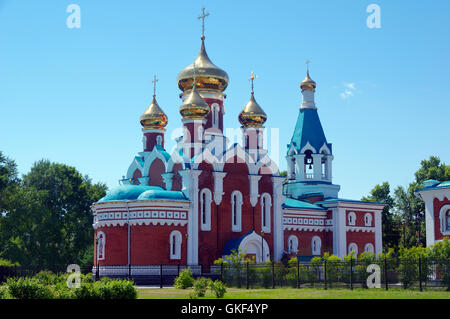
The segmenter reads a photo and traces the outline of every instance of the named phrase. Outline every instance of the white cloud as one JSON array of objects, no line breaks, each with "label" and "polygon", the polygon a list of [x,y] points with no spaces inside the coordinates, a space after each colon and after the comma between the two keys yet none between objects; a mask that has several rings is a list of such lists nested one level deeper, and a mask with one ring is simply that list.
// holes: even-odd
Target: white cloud
[{"label": "white cloud", "polygon": [[345,100],[353,96],[356,89],[355,84],[356,83],[344,83],[344,87],[345,87],[344,91],[340,93],[340,97]]}]

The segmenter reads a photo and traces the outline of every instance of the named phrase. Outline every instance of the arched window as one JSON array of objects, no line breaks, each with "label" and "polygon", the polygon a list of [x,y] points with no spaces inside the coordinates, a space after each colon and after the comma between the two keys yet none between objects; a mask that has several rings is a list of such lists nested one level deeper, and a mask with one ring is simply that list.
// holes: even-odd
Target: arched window
[{"label": "arched window", "polygon": [[365,225],[366,226],[370,226],[368,227],[372,226],[372,214],[368,213],[366,213],[364,217]]},{"label": "arched window", "polygon": [[106,238],[104,232],[98,232],[97,235],[97,260],[104,260],[105,258],[105,246]]},{"label": "arched window", "polygon": [[450,231],[450,209],[448,210],[447,211],[445,216],[446,216],[445,220],[446,218],[446,231]]},{"label": "arched window", "polygon": [[240,232],[241,230],[241,223],[242,205],[243,201],[242,198],[242,194],[238,191],[237,190],[232,192],[231,196],[232,216],[232,231],[235,232]]},{"label": "arched window", "polygon": [[356,214],[354,212],[350,212],[348,215],[348,225],[353,226],[356,224]]},{"label": "arched window", "polygon": [[211,191],[207,188],[205,188],[201,190],[200,195],[200,210],[201,230],[203,231],[207,231],[211,230],[211,211],[212,195]]},{"label": "arched window", "polygon": [[271,230],[271,206],[272,206],[270,194],[266,193],[265,193],[260,196],[261,213],[261,221],[262,229],[265,233],[269,233]]},{"label": "arched window", "polygon": [[288,238],[288,252],[291,253],[297,253],[298,251],[298,240],[297,236],[293,235],[290,235]]},{"label": "arched window", "polygon": [[304,165],[305,175],[306,179],[310,179],[314,178],[314,171],[313,167],[314,163],[311,150],[306,150],[305,152]]},{"label": "arched window", "polygon": [[157,145],[162,145],[162,137],[163,136],[159,135],[156,137],[156,141]]},{"label": "arched window", "polygon": [[219,126],[219,116],[220,108],[218,104],[217,103],[213,103],[212,106],[212,125],[214,128],[218,128]]},{"label": "arched window", "polygon": [[170,259],[181,259],[181,252],[182,236],[180,232],[176,230],[175,230],[170,233]]},{"label": "arched window", "polygon": [[374,247],[371,243],[367,243],[364,248],[364,250],[365,252],[374,253]]},{"label": "arched window", "polygon": [[315,235],[312,239],[311,245],[312,249],[312,255],[321,255],[321,241],[320,237],[316,236]]},{"label": "arched window", "polygon": [[348,247],[348,254],[350,254],[352,250],[353,252],[354,250],[354,256],[357,257],[358,253],[358,246],[354,243],[350,243]]},{"label": "arched window", "polygon": [[445,205],[440,208],[439,216],[440,226],[440,230],[442,235],[450,235],[450,205]]}]

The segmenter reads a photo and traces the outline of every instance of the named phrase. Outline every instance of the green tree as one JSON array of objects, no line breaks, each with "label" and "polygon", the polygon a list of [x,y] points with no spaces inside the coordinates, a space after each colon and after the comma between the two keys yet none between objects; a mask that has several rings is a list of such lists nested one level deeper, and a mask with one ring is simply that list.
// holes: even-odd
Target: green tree
[{"label": "green tree", "polygon": [[384,251],[390,248],[397,248],[399,243],[401,222],[399,217],[393,212],[394,202],[394,198],[390,194],[390,184],[386,181],[381,184],[377,184],[370,192],[369,196],[362,197],[362,201],[371,201],[378,202],[386,204],[382,212],[382,230],[383,234],[382,237]]},{"label": "green tree", "polygon": [[12,186],[17,186],[18,182],[19,182],[16,163],[12,160],[3,155],[3,154],[0,150],[0,212],[6,209],[4,201]]},{"label": "green tree", "polygon": [[64,164],[52,163],[47,160],[42,160],[35,163],[28,174],[24,176],[20,185],[8,198],[8,209],[3,215],[0,225],[0,257],[19,262],[23,265],[65,265],[71,263],[80,263],[88,246],[92,244],[93,237],[91,204],[105,195],[106,187],[103,183],[94,184],[87,176],[83,176],[73,167]]}]

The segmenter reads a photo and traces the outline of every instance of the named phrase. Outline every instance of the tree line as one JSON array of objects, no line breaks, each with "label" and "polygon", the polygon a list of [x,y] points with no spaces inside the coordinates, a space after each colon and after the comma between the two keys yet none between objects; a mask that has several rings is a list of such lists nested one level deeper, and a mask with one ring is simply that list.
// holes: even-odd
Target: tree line
[{"label": "tree line", "polygon": [[42,160],[35,162],[28,173],[19,178],[15,161],[7,157],[0,150],[0,258],[24,266],[66,265],[71,264],[92,265],[93,257],[93,218],[90,206],[105,195],[107,187],[102,183],[94,183],[87,175],[83,175],[73,167],[63,164]]}]

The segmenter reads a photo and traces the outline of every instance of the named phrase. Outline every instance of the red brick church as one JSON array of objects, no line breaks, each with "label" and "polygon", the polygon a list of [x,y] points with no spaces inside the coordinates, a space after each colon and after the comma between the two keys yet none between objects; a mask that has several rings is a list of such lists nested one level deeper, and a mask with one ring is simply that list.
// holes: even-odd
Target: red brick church
[{"label": "red brick church", "polygon": [[206,52],[205,36],[201,36],[200,52],[194,62],[177,74],[178,87],[181,91],[180,111],[183,135],[177,139],[176,149],[169,154],[165,148],[165,128],[168,118],[154,96],[152,102],[140,117],[143,136],[143,149],[134,158],[121,184],[93,205],[95,237],[95,264],[100,266],[100,275],[119,274],[125,266],[137,273],[149,265],[211,265],[215,259],[229,255],[233,249],[240,250],[255,258],[257,262],[280,259],[284,253],[307,257],[323,255],[326,251],[342,257],[352,251],[359,255],[362,251],[382,252],[381,213],[383,204],[338,198],[340,186],[332,183],[333,150],[323,131],[314,99],[316,87],[308,72],[300,87],[303,98],[299,110],[295,100],[285,111],[299,116],[286,152],[287,176],[281,176],[277,166],[268,154],[263,136],[267,114],[257,102],[252,88],[249,101],[243,108],[232,106],[226,108],[228,116],[237,117],[242,129],[242,144],[230,144],[224,134],[223,119],[225,115],[225,91],[229,83],[229,74],[212,63]]}]

